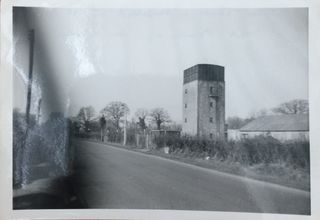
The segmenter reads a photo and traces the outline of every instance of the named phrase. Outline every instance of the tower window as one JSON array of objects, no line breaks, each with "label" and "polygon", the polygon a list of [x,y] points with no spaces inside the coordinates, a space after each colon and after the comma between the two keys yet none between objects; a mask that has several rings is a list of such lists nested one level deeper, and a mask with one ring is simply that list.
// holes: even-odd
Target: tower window
[{"label": "tower window", "polygon": [[185,118],[185,123],[187,123],[187,118]]},{"label": "tower window", "polygon": [[185,88],[185,94],[189,93],[188,92],[187,88],[186,90]]},{"label": "tower window", "polygon": [[187,108],[187,104],[185,104],[185,108]]},{"label": "tower window", "polygon": [[210,102],[210,107],[213,107],[213,102]]},{"label": "tower window", "polygon": [[213,123],[213,118],[211,116],[209,120],[210,120],[210,123]]}]

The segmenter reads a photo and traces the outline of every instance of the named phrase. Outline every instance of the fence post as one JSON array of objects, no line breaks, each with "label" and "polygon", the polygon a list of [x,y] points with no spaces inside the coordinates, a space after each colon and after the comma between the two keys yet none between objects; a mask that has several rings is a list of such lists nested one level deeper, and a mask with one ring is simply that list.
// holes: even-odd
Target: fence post
[{"label": "fence post", "polygon": [[150,135],[146,134],[146,148],[149,149],[149,136]]},{"label": "fence post", "polygon": [[136,146],[139,147],[139,134],[136,134]]}]

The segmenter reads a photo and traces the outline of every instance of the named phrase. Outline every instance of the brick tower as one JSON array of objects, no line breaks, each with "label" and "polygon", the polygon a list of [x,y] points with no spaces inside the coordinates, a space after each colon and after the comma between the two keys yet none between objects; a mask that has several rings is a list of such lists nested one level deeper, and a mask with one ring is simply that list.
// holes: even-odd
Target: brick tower
[{"label": "brick tower", "polygon": [[183,90],[183,118],[182,133],[189,135],[213,139],[224,139],[225,135],[225,92],[224,71],[224,67],[216,65],[206,64],[198,64],[189,68],[184,71]]}]

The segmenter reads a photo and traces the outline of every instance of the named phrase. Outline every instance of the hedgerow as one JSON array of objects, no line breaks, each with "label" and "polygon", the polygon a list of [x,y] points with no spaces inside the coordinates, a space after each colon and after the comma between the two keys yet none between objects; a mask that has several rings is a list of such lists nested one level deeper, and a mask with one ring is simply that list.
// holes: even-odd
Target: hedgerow
[{"label": "hedgerow", "polygon": [[270,136],[261,136],[263,135],[252,138],[248,138],[237,141],[232,141],[228,142],[216,140],[212,140],[196,137],[180,136],[182,137],[174,136],[159,136],[154,138],[154,143],[157,148],[161,148],[165,146],[169,147],[169,152],[176,152],[178,149],[180,152],[199,153],[205,155],[215,160],[238,163],[244,165],[252,165],[263,164],[267,165],[272,164],[280,164],[295,168],[309,169],[310,160],[309,149],[309,140],[301,140],[282,142]]}]

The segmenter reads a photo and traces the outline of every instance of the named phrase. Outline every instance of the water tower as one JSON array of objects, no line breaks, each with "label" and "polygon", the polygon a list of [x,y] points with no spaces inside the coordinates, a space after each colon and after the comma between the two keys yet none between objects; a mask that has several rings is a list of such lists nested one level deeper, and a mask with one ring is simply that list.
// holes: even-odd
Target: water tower
[{"label": "water tower", "polygon": [[225,135],[225,93],[224,70],[223,66],[208,64],[198,64],[189,68],[184,71],[183,90],[183,118],[182,133],[189,135],[213,139],[224,139]]}]

